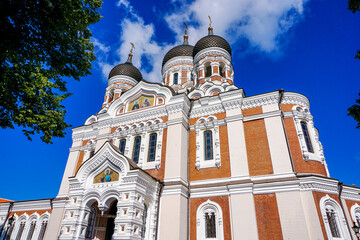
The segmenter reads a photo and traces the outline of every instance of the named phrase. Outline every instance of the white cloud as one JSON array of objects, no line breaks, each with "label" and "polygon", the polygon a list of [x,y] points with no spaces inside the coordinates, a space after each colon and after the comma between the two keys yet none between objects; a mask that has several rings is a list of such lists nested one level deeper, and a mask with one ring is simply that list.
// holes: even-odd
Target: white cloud
[{"label": "white cloud", "polygon": [[[177,35],[178,43],[159,43],[155,41],[155,27],[152,23],[146,24],[144,20],[134,9],[128,0],[119,0],[116,5],[127,10],[128,16],[120,22],[121,32],[119,43],[119,47],[116,52],[120,62],[125,62],[131,47],[130,42],[134,43],[136,48],[134,51],[133,64],[141,70],[144,79],[155,82],[161,82],[161,66],[162,60],[167,51],[175,45],[180,44],[184,29],[183,22],[187,22],[189,26],[188,32],[190,44],[195,44],[197,40],[206,35],[209,22],[207,15],[211,15],[214,34],[222,36],[236,47],[236,42],[244,38],[248,40],[251,49],[269,53],[276,52],[281,49],[282,40],[287,32],[302,18],[304,5],[307,0],[239,0],[235,1],[231,0],[196,0],[188,4],[183,0],[173,0],[171,3],[177,6],[173,12],[164,17],[169,27]],[[112,64],[107,63],[106,61],[109,48],[96,40],[95,46],[105,57],[100,58],[99,64],[105,77],[107,78],[108,73],[116,63]]]},{"label": "white cloud", "polygon": [[186,5],[165,17],[170,28],[174,30],[178,35],[182,35],[182,23],[185,21],[192,23],[196,23],[196,27],[190,27],[189,30],[190,41],[193,45],[198,39],[206,34],[209,22],[207,15],[210,15],[212,19],[212,25],[214,29],[214,34],[220,35],[227,39],[230,43],[234,43],[241,38],[247,38],[251,46],[258,48],[262,51],[269,52],[278,50],[280,46],[280,37],[296,24],[303,14],[303,6],[307,0],[288,0],[284,1],[268,0],[239,0],[235,1],[231,0],[196,0],[190,4]]}]

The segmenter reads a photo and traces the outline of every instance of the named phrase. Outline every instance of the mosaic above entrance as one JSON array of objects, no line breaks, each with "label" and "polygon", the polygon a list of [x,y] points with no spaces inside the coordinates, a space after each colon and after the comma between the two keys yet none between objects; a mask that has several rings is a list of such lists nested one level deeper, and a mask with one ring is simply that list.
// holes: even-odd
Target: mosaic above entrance
[{"label": "mosaic above entrance", "polygon": [[131,111],[155,105],[154,104],[154,97],[150,96],[141,95],[141,96],[131,102],[130,103],[128,107],[128,111]]},{"label": "mosaic above entrance", "polygon": [[118,173],[114,171],[110,168],[106,168],[106,169],[97,175],[94,179],[94,183],[100,183],[109,182],[118,181],[119,179],[119,173]]}]

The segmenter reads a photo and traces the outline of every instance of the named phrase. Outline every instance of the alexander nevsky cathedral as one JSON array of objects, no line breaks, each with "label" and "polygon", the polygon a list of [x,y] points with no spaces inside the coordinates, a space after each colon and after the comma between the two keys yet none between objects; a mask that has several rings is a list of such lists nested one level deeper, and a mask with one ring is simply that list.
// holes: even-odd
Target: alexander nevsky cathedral
[{"label": "alexander nevsky cathedral", "polygon": [[318,133],[311,114],[309,100],[302,94],[280,90],[247,97],[244,90],[235,86],[231,47],[225,39],[214,34],[211,25],[207,34],[193,46],[189,45],[186,32],[182,44],[171,49],[164,57],[162,64],[162,84],[144,81],[141,73],[132,63],[132,49],[126,62],[113,67],[110,73],[101,110],[85,120],[84,125],[73,129],[72,144],[60,188],[56,198],[25,201],[13,201],[0,199],[0,240],[108,240],[112,239],[181,240],[282,240],[357,240],[352,227],[360,225],[360,188],[344,185],[336,179],[330,177]]}]

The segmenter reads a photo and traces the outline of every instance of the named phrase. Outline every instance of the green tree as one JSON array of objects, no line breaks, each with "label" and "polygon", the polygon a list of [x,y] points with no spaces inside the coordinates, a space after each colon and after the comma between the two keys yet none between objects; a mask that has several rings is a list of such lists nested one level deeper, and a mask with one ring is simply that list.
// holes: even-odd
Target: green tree
[{"label": "green tree", "polygon": [[349,108],[348,109],[348,115],[353,117],[357,122],[358,123],[356,128],[360,129],[360,92],[359,93],[359,98],[357,99],[356,100],[356,104],[355,104]]},{"label": "green tree", "polygon": [[[348,109],[348,116],[350,116],[354,118],[357,122],[358,124],[356,128],[360,129],[360,92],[359,93],[359,98],[357,99],[356,100],[356,104],[355,104],[349,108]],[[360,11],[360,0],[348,0],[348,9],[355,13],[358,11]],[[358,50],[357,54],[355,57],[355,58],[360,59],[360,50]]]},{"label": "green tree", "polygon": [[98,12],[102,4],[102,0],[3,0],[0,4],[1,19],[0,24],[0,79],[0,128],[9,128],[20,127],[25,135],[31,140],[31,136],[37,133],[41,134],[42,141],[50,144],[53,137],[64,137],[66,128],[70,126],[65,121],[64,117],[66,112],[61,102],[70,95],[66,87],[66,78],[72,78],[79,81],[82,76],[90,75],[91,63],[95,58],[93,45],[90,41],[91,33],[88,26],[99,21],[101,17]]},{"label": "green tree", "polygon": [[[355,12],[360,11],[360,0],[348,0],[348,9],[352,11],[353,13],[357,13]],[[354,57],[360,59],[360,50],[358,50],[357,55]]]}]

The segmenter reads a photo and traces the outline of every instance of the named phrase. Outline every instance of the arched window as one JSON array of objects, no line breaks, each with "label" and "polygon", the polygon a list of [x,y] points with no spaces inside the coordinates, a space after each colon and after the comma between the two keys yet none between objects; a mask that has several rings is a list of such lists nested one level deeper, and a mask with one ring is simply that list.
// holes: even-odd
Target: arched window
[{"label": "arched window", "polygon": [[203,203],[198,207],[196,219],[197,219],[197,239],[222,240],[224,239],[223,228],[222,211],[220,205],[210,200]]},{"label": "arched window", "polygon": [[124,154],[125,150],[126,143],[126,139],[122,139],[120,140],[119,149],[122,154]]},{"label": "arched window", "polygon": [[38,240],[43,240],[47,226],[48,222],[47,218],[46,220],[43,220],[41,224],[40,229]]},{"label": "arched window", "polygon": [[25,226],[25,221],[21,221],[23,222],[20,222],[18,231],[17,232],[15,240],[20,240],[22,236]]},{"label": "arched window", "polygon": [[345,218],[341,208],[337,201],[331,198],[327,195],[320,200],[320,207],[323,220],[325,227],[326,233],[329,240],[341,240],[350,239],[350,235],[348,231]]},{"label": "arched window", "polygon": [[36,224],[36,220],[33,220],[30,224],[30,226],[27,236],[26,240],[31,240],[34,233],[35,228]]},{"label": "arched window", "polygon": [[91,209],[88,220],[88,225],[86,231],[85,238],[91,238],[93,237],[94,227],[96,215],[96,211],[95,207],[91,207]]},{"label": "arched window", "polygon": [[221,66],[219,66],[219,75],[223,77],[224,77],[223,71],[223,67]]},{"label": "arched window", "polygon": [[133,161],[136,163],[138,163],[139,159],[140,152],[141,142],[141,136],[136,136],[134,139],[133,155]]},{"label": "arched window", "polygon": [[340,238],[340,234],[337,221],[337,217],[334,209],[332,208],[327,208],[326,211],[327,218],[330,228],[332,236],[332,237],[336,238]]},{"label": "arched window", "polygon": [[307,148],[308,152],[314,153],[313,147],[311,141],[311,140],[307,126],[307,123],[303,121],[301,121],[301,126],[303,133]]},{"label": "arched window", "polygon": [[212,74],[212,68],[210,64],[211,63],[209,63],[205,65],[205,77],[210,77]]},{"label": "arched window", "polygon": [[212,160],[213,158],[213,139],[212,132],[211,130],[207,130],[205,131],[204,132],[204,159],[207,160]]},{"label": "arched window", "polygon": [[10,240],[12,234],[14,229],[15,223],[13,222],[8,228],[6,232],[6,234],[4,238],[6,240]]},{"label": "arched window", "polygon": [[355,203],[351,208],[350,212],[351,211],[352,220],[355,222],[353,223],[356,223],[359,228],[360,226],[360,208],[359,204]]},{"label": "arched window", "polygon": [[178,84],[178,73],[174,73],[173,78],[173,83],[174,85]]},{"label": "arched window", "polygon": [[152,162],[155,161],[156,151],[157,137],[157,133],[151,133],[149,139],[148,157],[148,162]]},{"label": "arched window", "polygon": [[148,206],[147,208],[146,204],[144,204],[144,208],[143,212],[142,221],[143,222],[141,230],[141,237],[144,238],[145,236],[146,230],[147,218]]},{"label": "arched window", "polygon": [[206,238],[216,238],[216,228],[215,213],[214,211],[210,211],[205,213],[205,232]]}]

